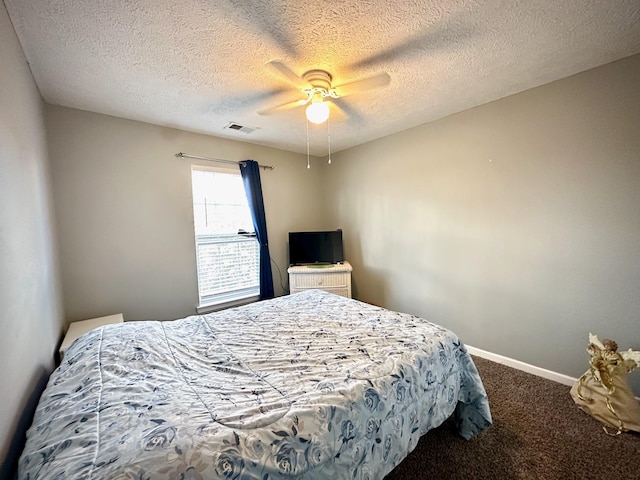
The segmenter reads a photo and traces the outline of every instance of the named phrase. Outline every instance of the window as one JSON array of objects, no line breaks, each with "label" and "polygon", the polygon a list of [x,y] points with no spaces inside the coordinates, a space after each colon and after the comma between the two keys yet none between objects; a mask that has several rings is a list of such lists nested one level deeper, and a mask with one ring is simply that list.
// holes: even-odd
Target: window
[{"label": "window", "polygon": [[192,166],[192,182],[199,302],[199,306],[203,307],[240,300],[259,295],[259,244],[255,236],[254,229],[241,175],[233,171]]}]

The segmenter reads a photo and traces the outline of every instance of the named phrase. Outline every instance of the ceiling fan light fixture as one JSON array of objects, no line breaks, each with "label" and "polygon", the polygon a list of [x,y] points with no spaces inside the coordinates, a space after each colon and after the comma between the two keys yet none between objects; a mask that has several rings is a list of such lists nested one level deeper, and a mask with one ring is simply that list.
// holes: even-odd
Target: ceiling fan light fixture
[{"label": "ceiling fan light fixture", "polygon": [[306,118],[311,122],[317,124],[323,123],[328,120],[330,112],[328,104],[321,100],[319,101],[315,101],[308,105],[306,109]]}]

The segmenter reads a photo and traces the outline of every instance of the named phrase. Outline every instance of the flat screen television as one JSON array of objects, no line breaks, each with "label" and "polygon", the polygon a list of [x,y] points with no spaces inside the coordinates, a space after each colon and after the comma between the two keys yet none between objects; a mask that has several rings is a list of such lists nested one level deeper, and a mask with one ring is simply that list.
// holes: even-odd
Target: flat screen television
[{"label": "flat screen television", "polygon": [[335,264],[344,262],[342,229],[331,231],[289,232],[289,260],[291,265]]}]

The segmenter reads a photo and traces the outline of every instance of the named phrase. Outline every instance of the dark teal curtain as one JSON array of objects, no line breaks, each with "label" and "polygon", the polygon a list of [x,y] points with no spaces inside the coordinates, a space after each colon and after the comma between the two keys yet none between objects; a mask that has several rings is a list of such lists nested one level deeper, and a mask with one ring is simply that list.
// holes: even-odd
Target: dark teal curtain
[{"label": "dark teal curtain", "polygon": [[260,176],[259,166],[258,163],[252,160],[247,160],[240,163],[241,167],[240,169],[248,202],[252,215],[255,232],[260,245],[260,300],[274,298],[274,291],[272,273],[268,243],[268,239],[264,205]]}]

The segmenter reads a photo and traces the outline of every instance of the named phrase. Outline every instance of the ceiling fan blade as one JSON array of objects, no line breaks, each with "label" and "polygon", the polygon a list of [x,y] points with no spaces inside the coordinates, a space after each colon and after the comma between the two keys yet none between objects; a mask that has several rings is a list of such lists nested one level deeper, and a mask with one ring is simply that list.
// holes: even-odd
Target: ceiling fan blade
[{"label": "ceiling fan blade", "polygon": [[348,114],[337,101],[339,99],[335,99],[327,102],[330,107],[330,121],[333,123],[339,123],[345,121],[349,118]]},{"label": "ceiling fan blade", "polygon": [[248,28],[260,33],[261,36],[271,40],[279,50],[294,58],[298,56],[298,37],[294,29],[285,27],[293,24],[288,15],[289,7],[285,2],[266,2],[263,0],[226,0],[226,3],[230,4],[234,11],[242,12],[243,18],[248,23]]},{"label": "ceiling fan blade", "polygon": [[369,56],[351,65],[352,68],[364,68],[424,55],[433,52],[449,49],[457,49],[461,43],[471,40],[479,34],[477,27],[463,23],[465,20],[463,11],[450,15],[420,32],[384,49],[380,50]]},{"label": "ceiling fan blade", "polygon": [[275,88],[267,90],[244,95],[238,95],[222,96],[213,104],[207,104],[204,111],[208,113],[212,112],[223,113],[234,113],[240,110],[244,110],[253,109],[255,104],[266,104],[270,99],[273,103],[273,98],[291,91],[286,88]]},{"label": "ceiling fan blade", "polygon": [[277,72],[295,86],[300,89],[304,89],[309,88],[310,85],[302,78],[296,74],[283,63],[279,61],[275,60],[269,62],[266,64]]},{"label": "ceiling fan blade", "polygon": [[390,83],[391,77],[385,72],[383,72],[366,78],[357,80],[340,85],[333,88],[339,97],[343,97],[355,93],[385,86]]},{"label": "ceiling fan blade", "polygon": [[308,103],[309,99],[305,98],[296,100],[273,106],[260,110],[257,113],[260,115],[268,115],[275,112],[280,111],[287,110],[302,106]]},{"label": "ceiling fan blade", "polygon": [[332,101],[341,109],[345,116],[345,118],[348,117],[349,123],[356,126],[361,127],[365,127],[367,122],[363,116],[362,112],[351,104],[345,99],[341,98],[337,98]]}]

